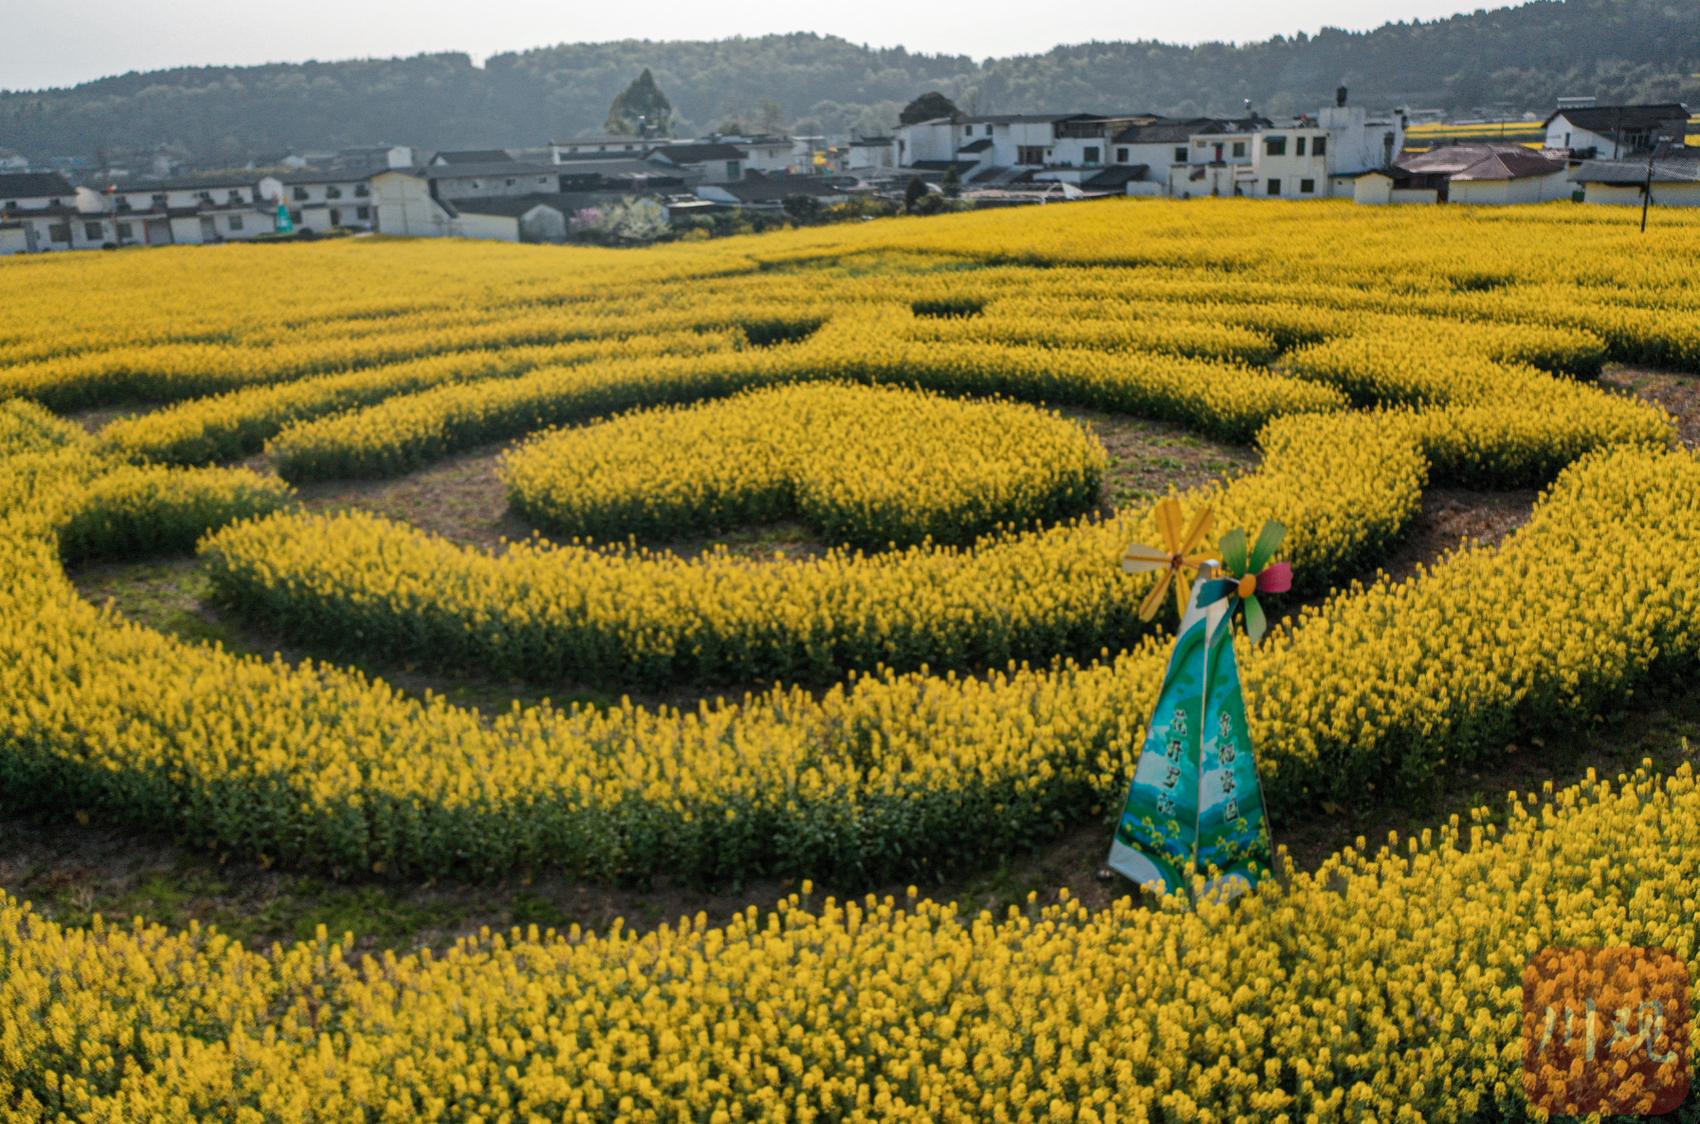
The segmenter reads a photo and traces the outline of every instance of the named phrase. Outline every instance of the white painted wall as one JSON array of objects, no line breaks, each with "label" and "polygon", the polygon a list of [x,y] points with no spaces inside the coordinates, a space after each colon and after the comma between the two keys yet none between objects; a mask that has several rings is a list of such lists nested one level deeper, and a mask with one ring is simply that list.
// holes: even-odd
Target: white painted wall
[{"label": "white painted wall", "polygon": [[[1591,203],[1640,206],[1642,202],[1640,187],[1631,185],[1609,185],[1597,183],[1586,183],[1584,187],[1584,202]],[[1652,194],[1652,206],[1700,206],[1700,183],[1662,183],[1654,182]]]},{"label": "white painted wall", "polygon": [[1448,192],[1449,200],[1458,203],[1499,205],[1540,203],[1568,197],[1570,192],[1567,172],[1562,170],[1545,176],[1495,181],[1451,181]]},{"label": "white painted wall", "polygon": [[449,234],[450,217],[430,194],[428,183],[423,178],[398,171],[375,175],[371,181],[375,208],[376,230],[386,234],[417,236],[444,236]]}]

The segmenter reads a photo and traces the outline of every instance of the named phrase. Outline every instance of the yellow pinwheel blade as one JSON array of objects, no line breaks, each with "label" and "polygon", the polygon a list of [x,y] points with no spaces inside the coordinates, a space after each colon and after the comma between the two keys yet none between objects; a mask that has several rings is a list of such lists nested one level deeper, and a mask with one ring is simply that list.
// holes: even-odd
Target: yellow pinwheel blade
[{"label": "yellow pinwheel blade", "polygon": [[1123,557],[1123,569],[1133,574],[1170,566],[1171,554],[1143,544],[1136,544],[1129,547]]},{"label": "yellow pinwheel blade", "polygon": [[1170,554],[1182,552],[1181,543],[1182,523],[1180,505],[1174,498],[1170,497],[1159,502],[1155,510],[1156,520],[1160,534]]},{"label": "yellow pinwheel blade", "polygon": [[1142,620],[1150,620],[1154,618],[1173,580],[1174,570],[1164,570],[1159,578],[1140,605],[1139,615]]},{"label": "yellow pinwheel blade", "polygon": [[1196,548],[1208,533],[1213,523],[1214,516],[1211,508],[1203,507],[1197,512],[1180,545],[1176,548],[1175,553],[1186,554]]},{"label": "yellow pinwheel blade", "polygon": [[1174,586],[1177,608],[1181,618],[1185,618],[1190,594],[1190,580],[1176,580]]}]

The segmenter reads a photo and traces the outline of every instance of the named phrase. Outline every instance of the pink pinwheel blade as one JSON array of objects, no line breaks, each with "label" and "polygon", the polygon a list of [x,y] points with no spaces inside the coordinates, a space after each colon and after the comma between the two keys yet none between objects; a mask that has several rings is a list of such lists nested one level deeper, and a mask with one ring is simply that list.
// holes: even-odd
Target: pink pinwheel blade
[{"label": "pink pinwheel blade", "polygon": [[1292,587],[1292,568],[1288,562],[1281,562],[1270,566],[1257,576],[1257,591],[1264,593],[1287,593]]}]

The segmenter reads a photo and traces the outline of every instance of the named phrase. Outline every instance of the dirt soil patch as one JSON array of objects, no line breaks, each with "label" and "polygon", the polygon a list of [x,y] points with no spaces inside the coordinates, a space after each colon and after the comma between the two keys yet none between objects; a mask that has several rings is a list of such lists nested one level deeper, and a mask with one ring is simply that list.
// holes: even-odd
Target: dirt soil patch
[{"label": "dirt soil patch", "polygon": [[1603,384],[1625,390],[1663,407],[1677,423],[1679,439],[1689,449],[1700,448],[1700,375],[1650,368],[1614,365],[1607,368],[1600,379]]}]

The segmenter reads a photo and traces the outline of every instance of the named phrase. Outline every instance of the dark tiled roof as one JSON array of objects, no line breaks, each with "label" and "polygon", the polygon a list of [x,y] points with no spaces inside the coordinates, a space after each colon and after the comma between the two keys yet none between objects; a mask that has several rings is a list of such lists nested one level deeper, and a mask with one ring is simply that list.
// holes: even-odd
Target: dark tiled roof
[{"label": "dark tiled roof", "polygon": [[728,143],[711,142],[698,144],[675,144],[662,146],[652,151],[651,156],[661,156],[671,162],[679,164],[694,163],[712,160],[742,160],[748,155],[742,150]]},{"label": "dark tiled roof", "polygon": [[363,181],[380,172],[390,170],[386,167],[365,169],[314,169],[291,172],[270,173],[270,178],[274,178],[286,185],[306,185]]},{"label": "dark tiled roof", "polygon": [[710,185],[731,195],[746,203],[780,201],[795,194],[817,197],[843,195],[849,190],[844,184],[828,177],[798,176],[794,177],[754,178],[728,184]]},{"label": "dark tiled roof", "polygon": [[557,166],[508,161],[477,164],[459,164],[437,165],[420,168],[380,170],[373,175],[380,175],[387,171],[397,171],[428,179],[496,177],[558,174]]},{"label": "dark tiled roof", "polygon": [[[252,188],[266,173],[249,171],[226,174],[207,175],[158,179],[131,179],[121,178],[109,181],[121,193],[245,189]],[[103,190],[106,184],[100,184],[98,189]]]},{"label": "dark tiled roof", "polygon": [[1688,115],[1687,109],[1679,103],[1662,103],[1657,104],[1571,108],[1559,110],[1550,115],[1542,125],[1548,125],[1560,115],[1576,126],[1593,132],[1610,135],[1614,129],[1649,129],[1666,123],[1679,122],[1685,127]]},{"label": "dark tiled roof", "polygon": [[[1611,185],[1642,185],[1646,181],[1648,169],[1646,160],[1590,160],[1581,164],[1572,178],[1577,182],[1590,182]],[[1653,159],[1653,183],[1700,183],[1700,157],[1675,156]]]},{"label": "dark tiled roof", "polygon": [[1147,169],[1147,165],[1111,165],[1081,182],[1081,188],[1124,188],[1128,183],[1143,179]]},{"label": "dark tiled roof", "polygon": [[486,164],[512,161],[512,157],[506,150],[493,149],[489,150],[471,150],[443,151],[433,154],[430,162],[434,163],[440,161],[452,164]]},{"label": "dark tiled roof", "polygon": [[59,173],[28,172],[0,174],[0,196],[9,199],[36,197],[68,196],[75,194],[75,188]]},{"label": "dark tiled roof", "polygon": [[582,202],[555,193],[538,193],[525,195],[452,200],[454,211],[460,214],[492,215],[518,218],[539,206],[547,206],[567,215],[583,206]]},{"label": "dark tiled roof", "polygon": [[976,162],[964,160],[919,160],[912,163],[910,167],[919,171],[938,172],[942,173],[954,168],[960,173],[966,172],[978,166]]},{"label": "dark tiled roof", "polygon": [[579,161],[558,165],[553,168],[561,177],[572,178],[628,176],[632,175],[671,176],[669,170],[660,168],[654,163],[634,158],[628,154],[622,157],[601,160]]},{"label": "dark tiled roof", "polygon": [[638,144],[646,147],[654,141],[633,135],[610,135],[594,135],[568,138],[554,141],[551,143],[558,146],[597,144],[601,145],[616,144]]},{"label": "dark tiled roof", "polygon": [[1519,151],[1491,152],[1451,177],[1458,181],[1500,181],[1539,177],[1564,172],[1568,166],[1565,160],[1546,157],[1527,149]]},{"label": "dark tiled roof", "polygon": [[957,151],[960,153],[977,153],[985,151],[992,147],[992,141],[988,138],[980,138],[959,147]]},{"label": "dark tiled roof", "polygon": [[1197,133],[1230,131],[1223,127],[1225,123],[1216,119],[1202,118],[1180,120],[1166,119],[1143,125],[1133,125],[1113,136],[1113,143],[1123,144],[1168,143],[1185,142]]},{"label": "dark tiled roof", "polygon": [[1054,123],[1059,121],[1090,118],[1095,115],[1079,113],[1063,113],[1059,114],[1018,114],[996,115],[958,115],[955,119],[959,124],[1010,124],[1033,123]]},{"label": "dark tiled roof", "polygon": [[1414,174],[1456,174],[1496,154],[1516,152],[1528,154],[1530,150],[1514,145],[1495,143],[1440,145],[1425,152],[1400,156],[1393,161],[1395,167]]}]

